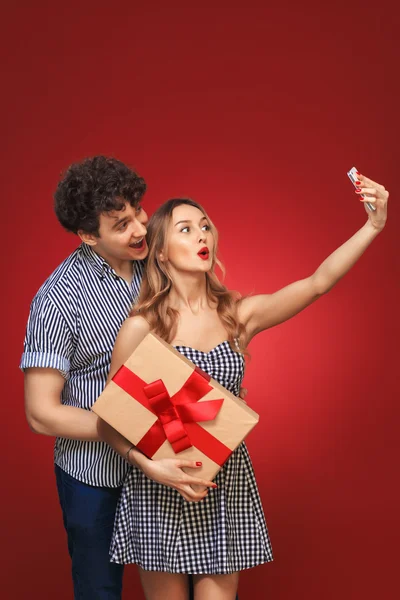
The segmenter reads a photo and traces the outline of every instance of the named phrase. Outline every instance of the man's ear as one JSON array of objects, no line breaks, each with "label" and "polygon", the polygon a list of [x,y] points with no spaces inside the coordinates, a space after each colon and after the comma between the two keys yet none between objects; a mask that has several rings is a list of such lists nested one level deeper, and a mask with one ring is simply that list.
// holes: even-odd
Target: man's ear
[{"label": "man's ear", "polygon": [[83,242],[91,246],[93,246],[97,245],[98,239],[98,237],[93,234],[85,232],[82,230],[78,230],[77,234]]}]

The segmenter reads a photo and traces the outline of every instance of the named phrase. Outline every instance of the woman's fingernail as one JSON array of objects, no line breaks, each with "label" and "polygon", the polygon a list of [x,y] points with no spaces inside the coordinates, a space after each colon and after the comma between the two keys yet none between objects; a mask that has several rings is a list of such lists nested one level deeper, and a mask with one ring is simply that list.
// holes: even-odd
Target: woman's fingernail
[{"label": "woman's fingernail", "polygon": [[356,172],[356,173],[359,177],[361,174],[361,173],[357,171]]},{"label": "woman's fingernail", "polygon": [[354,183],[356,183],[356,185],[360,185],[361,183],[362,182],[358,180]]},{"label": "woman's fingernail", "polygon": [[361,190],[361,188],[357,187],[355,189],[355,193],[359,193]]},{"label": "woman's fingernail", "polygon": [[213,488],[217,488],[218,486],[215,484],[212,485]]},{"label": "woman's fingernail", "polygon": [[196,462],[196,466],[202,466],[202,462]]}]

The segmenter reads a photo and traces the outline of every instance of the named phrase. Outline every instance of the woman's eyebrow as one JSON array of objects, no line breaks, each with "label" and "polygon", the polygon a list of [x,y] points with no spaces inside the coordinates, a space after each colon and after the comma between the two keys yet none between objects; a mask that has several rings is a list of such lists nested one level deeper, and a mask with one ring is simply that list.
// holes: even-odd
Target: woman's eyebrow
[{"label": "woman's eyebrow", "polygon": [[176,226],[182,223],[191,223],[191,221],[189,220],[182,220],[178,222],[174,225]]},{"label": "woman's eyebrow", "polygon": [[[189,220],[182,220],[178,222],[174,225],[176,226],[183,223],[190,223],[193,221]],[[202,220],[207,220],[207,219],[204,215],[200,220],[199,222],[204,221]]]}]

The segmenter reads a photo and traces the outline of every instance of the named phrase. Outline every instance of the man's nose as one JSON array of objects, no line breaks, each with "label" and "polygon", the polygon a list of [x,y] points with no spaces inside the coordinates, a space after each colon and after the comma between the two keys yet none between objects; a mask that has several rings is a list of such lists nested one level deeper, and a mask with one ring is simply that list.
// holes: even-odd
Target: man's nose
[{"label": "man's nose", "polygon": [[146,236],[147,231],[146,227],[137,219],[135,219],[134,223],[133,234],[136,237]]}]

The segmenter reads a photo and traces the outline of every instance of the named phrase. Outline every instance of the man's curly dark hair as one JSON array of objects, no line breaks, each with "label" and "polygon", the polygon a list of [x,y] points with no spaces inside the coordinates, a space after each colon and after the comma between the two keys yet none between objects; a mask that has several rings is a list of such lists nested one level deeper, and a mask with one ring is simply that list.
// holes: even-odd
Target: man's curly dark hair
[{"label": "man's curly dark hair", "polygon": [[76,233],[80,230],[99,236],[99,216],[103,213],[122,209],[127,201],[134,207],[139,204],[146,190],[146,182],[122,162],[114,158],[100,155],[85,159],[81,162],[72,164],[64,174],[58,185],[54,195],[56,216],[63,227],[68,231]]}]

